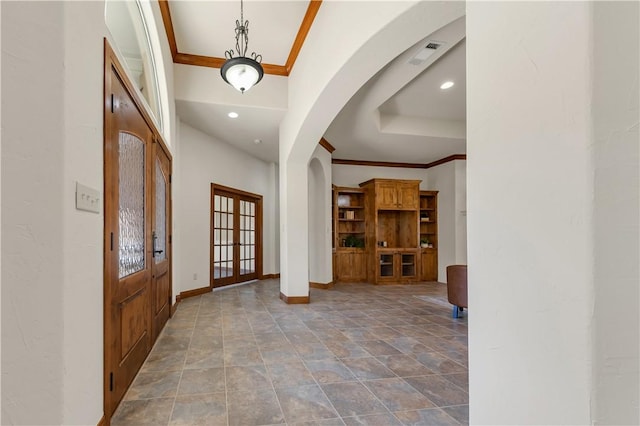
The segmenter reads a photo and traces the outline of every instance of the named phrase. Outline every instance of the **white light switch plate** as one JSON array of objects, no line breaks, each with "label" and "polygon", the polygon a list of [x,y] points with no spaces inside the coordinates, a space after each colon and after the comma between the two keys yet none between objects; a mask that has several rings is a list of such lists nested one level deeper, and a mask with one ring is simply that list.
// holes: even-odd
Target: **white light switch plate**
[{"label": "white light switch plate", "polygon": [[76,209],[83,210],[96,213],[100,213],[100,192],[97,190],[88,187],[76,182]]}]

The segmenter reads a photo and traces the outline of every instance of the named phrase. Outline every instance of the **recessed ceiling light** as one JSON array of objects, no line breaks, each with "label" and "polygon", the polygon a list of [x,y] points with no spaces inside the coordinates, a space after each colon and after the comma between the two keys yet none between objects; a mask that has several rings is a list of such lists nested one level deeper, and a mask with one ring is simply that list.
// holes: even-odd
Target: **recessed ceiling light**
[{"label": "recessed ceiling light", "polygon": [[229,118],[237,118],[239,116],[238,113],[234,112],[229,112],[228,115]]},{"label": "recessed ceiling light", "polygon": [[454,82],[450,81],[446,81],[439,87],[444,90],[444,89],[448,89],[454,86]]},{"label": "recessed ceiling light", "polygon": [[255,139],[254,142],[254,144],[261,144],[262,142],[262,140],[260,139]]}]

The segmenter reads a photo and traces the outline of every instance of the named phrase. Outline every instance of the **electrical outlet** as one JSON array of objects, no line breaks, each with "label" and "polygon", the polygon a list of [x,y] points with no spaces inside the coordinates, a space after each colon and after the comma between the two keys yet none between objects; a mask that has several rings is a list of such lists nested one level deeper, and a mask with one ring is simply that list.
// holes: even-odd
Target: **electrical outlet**
[{"label": "electrical outlet", "polygon": [[197,273],[194,273],[193,276],[193,280],[196,281],[197,279]]}]

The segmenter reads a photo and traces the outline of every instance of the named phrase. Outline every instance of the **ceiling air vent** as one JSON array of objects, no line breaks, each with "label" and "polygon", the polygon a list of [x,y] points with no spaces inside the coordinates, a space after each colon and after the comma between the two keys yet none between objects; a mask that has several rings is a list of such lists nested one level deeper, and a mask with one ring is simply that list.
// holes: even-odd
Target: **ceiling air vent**
[{"label": "ceiling air vent", "polygon": [[416,65],[420,65],[426,61],[437,49],[441,47],[445,43],[433,41],[429,41],[426,45],[417,52],[408,62],[409,64]]}]

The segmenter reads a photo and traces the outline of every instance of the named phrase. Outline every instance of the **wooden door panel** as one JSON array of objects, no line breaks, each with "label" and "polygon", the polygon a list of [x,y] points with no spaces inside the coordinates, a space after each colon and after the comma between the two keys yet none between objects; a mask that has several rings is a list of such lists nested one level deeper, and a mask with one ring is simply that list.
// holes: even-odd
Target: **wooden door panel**
[{"label": "wooden door panel", "polygon": [[152,196],[153,205],[152,220],[152,284],[151,282],[153,304],[152,309],[153,314],[152,323],[153,341],[155,341],[163,327],[170,317],[171,311],[172,290],[171,285],[171,259],[172,253],[171,244],[171,160],[168,154],[158,142],[153,143],[153,186],[154,192]]},{"label": "wooden door panel", "polygon": [[105,88],[110,94],[112,108],[105,111],[105,320],[105,412],[108,417],[113,412],[144,361],[151,347],[150,286],[151,273],[148,257],[150,227],[149,216],[149,176],[146,165],[153,132],[145,121],[115,70],[111,69],[107,78],[108,83]]},{"label": "wooden door panel", "polygon": [[145,339],[148,332],[148,326],[145,320],[149,305],[146,291],[142,290],[118,305],[119,310],[121,343],[120,348],[120,357],[119,361],[123,362],[126,358],[138,344],[144,345]]}]

